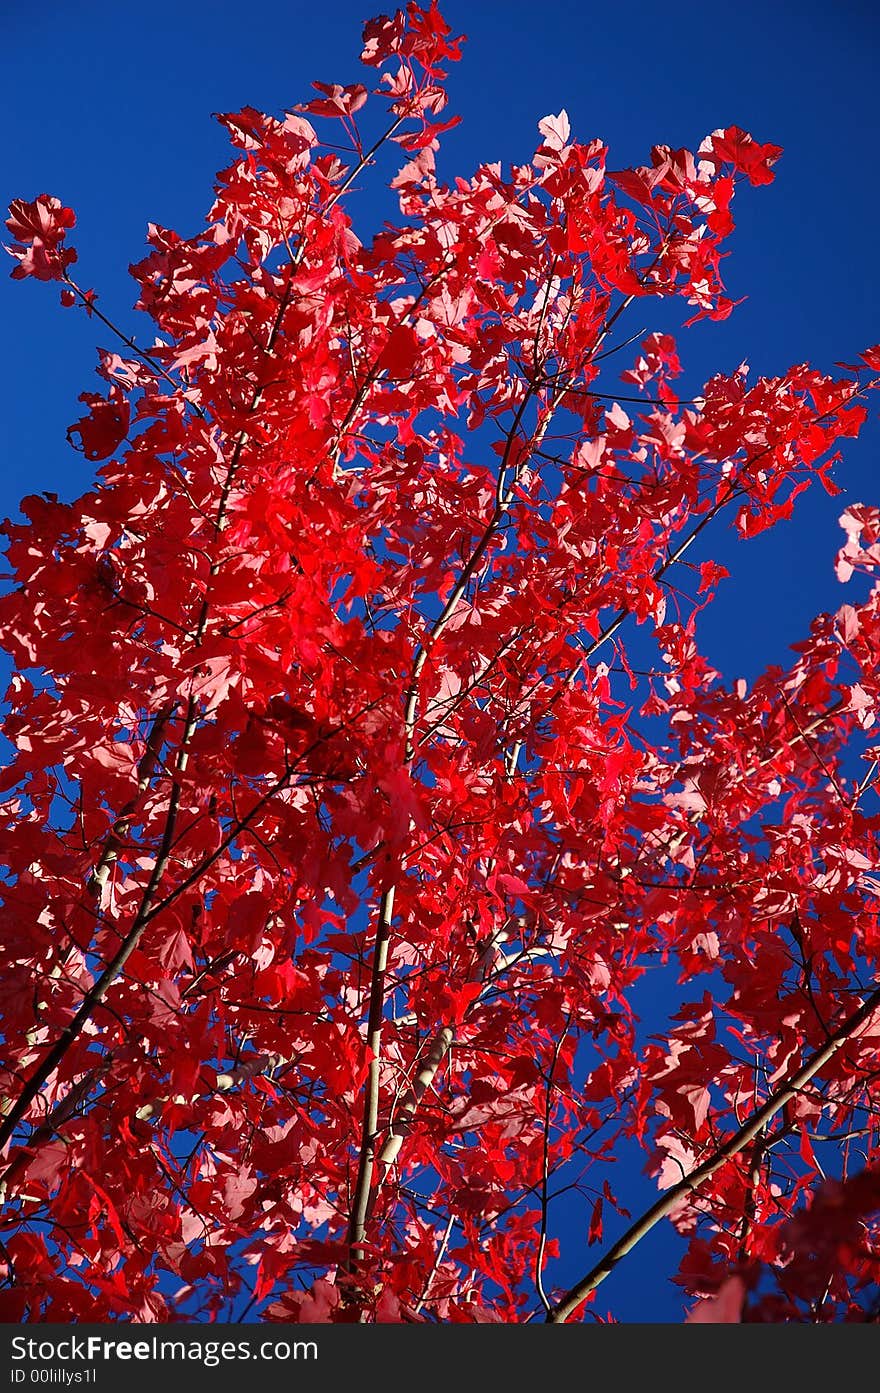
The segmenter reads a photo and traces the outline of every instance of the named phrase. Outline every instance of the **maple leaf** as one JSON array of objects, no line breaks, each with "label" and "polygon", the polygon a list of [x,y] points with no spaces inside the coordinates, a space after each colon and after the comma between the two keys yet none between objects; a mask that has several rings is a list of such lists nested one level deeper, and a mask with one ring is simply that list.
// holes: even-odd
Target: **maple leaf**
[{"label": "maple leaf", "polygon": [[538,129],[544,137],[545,145],[550,149],[561,153],[567,145],[571,133],[569,119],[567,113],[563,108],[557,116],[550,115],[538,122]]},{"label": "maple leaf", "polygon": [[735,1275],[725,1280],[714,1297],[703,1299],[692,1308],[686,1318],[686,1323],[740,1323],[742,1319],[742,1310],[746,1292],[745,1284],[741,1276]]},{"label": "maple leaf", "polygon": [[363,48],[360,61],[369,66],[377,66],[387,58],[400,51],[402,41],[405,34],[405,19],[402,11],[397,11],[393,18],[383,15],[369,21],[363,28]]},{"label": "maple leaf", "polygon": [[782,153],[782,148],[771,144],[760,145],[753,137],[736,126],[716,130],[701,143],[698,153],[703,157],[703,162],[710,168],[716,170],[724,163],[731,163],[736,171],[744,173],[753,185],[769,184],[774,179],[772,168]]},{"label": "maple leaf", "polygon": [[89,407],[89,413],[68,428],[67,436],[70,443],[76,445],[74,437],[79,437],[79,447],[87,459],[95,461],[106,459],[117,449],[127,435],[131,417],[131,405],[119,386],[112,386],[109,399],[93,393],[82,393],[78,399]]},{"label": "maple leaf", "polygon": [[12,277],[19,279],[32,276],[39,280],[63,279],[67,267],[78,258],[75,249],[63,245],[68,231],[76,222],[74,213],[53,196],[42,194],[30,203],[18,198],[11,203],[6,225],[15,240],[6,250],[17,260],[18,264],[11,273]]},{"label": "maple leaf", "polygon": [[324,94],[323,98],[314,99],[295,108],[308,114],[332,117],[337,116],[351,116],[363,106],[367,99],[367,91],[360,83],[343,87],[337,84],[327,84],[313,81],[313,88]]}]

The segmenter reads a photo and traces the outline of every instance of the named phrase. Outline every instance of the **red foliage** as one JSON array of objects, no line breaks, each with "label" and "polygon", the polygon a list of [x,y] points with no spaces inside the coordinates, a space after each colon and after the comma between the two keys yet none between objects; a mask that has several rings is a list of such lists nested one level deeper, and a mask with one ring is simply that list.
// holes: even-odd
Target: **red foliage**
[{"label": "red foliage", "polygon": [[57,198],[42,193],[31,203],[19,199],[12,202],[6,225],[15,241],[7,249],[19,263],[11,273],[14,279],[32,276],[40,280],[63,279],[68,266],[76,260],[76,250],[63,246],[68,230],[75,226],[75,215],[71,209],[63,206]]},{"label": "red foliage", "polygon": [[[6,528],[14,587],[0,601],[3,642],[17,664],[4,730],[14,752],[2,780],[4,930],[0,951],[3,1318],[53,1321],[230,1317],[249,1296],[268,1320],[489,1322],[583,1314],[616,1249],[571,1287],[589,1248],[669,1217],[686,1240],[678,1281],[699,1304],[691,1320],[864,1320],[877,1307],[878,816],[865,806],[876,775],[880,589],[816,620],[787,668],[727,684],[699,651],[697,616],[727,572],[706,550],[725,517],[744,539],[789,516],[796,496],[828,471],[865,419],[877,348],[834,377],[804,363],[775,378],[719,373],[681,402],[679,345],[666,331],[626,349],[629,302],[677,296],[696,319],[730,314],[719,269],[738,184],[769,184],[779,151],[732,126],[690,151],[657,147],[644,167],[610,174],[601,142],[578,143],[565,112],[544,118],[533,162],[441,184],[433,161],[445,111],[444,68],[461,50],[437,7],[369,22],[362,55],[379,86],[314,84],[320,96],[279,120],[249,108],[222,117],[236,148],[202,232],[189,239],[155,225],[134,276],[159,346],[101,353],[103,388],[71,431],[100,468],[95,488],[72,506],[34,495]],[[11,207],[13,276],[63,280],[66,298],[93,307],[70,277],[72,212],[44,194]],[[358,236],[348,211],[353,188],[395,145],[400,224]],[[880,564],[878,509],[855,503],[844,512],[840,579]],[[633,988],[661,966],[678,978],[677,1014],[646,1042]],[[653,1210],[632,1219],[611,1190],[626,1152],[643,1157],[662,1194]],[[558,1189],[584,1220],[558,1225]],[[680,578],[693,563],[701,597],[687,601]],[[306,117],[334,122],[327,146]]]}]

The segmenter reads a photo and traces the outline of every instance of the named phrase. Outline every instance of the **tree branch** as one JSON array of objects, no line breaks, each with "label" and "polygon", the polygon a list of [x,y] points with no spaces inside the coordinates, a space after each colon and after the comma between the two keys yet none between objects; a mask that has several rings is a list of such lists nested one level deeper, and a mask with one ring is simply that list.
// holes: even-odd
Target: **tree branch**
[{"label": "tree branch", "polygon": [[825,1045],[808,1058],[807,1062],[767,1099],[735,1133],[708,1158],[669,1190],[635,1222],[592,1269],[557,1301],[546,1319],[553,1323],[563,1323],[655,1226],[727,1162],[761,1134],[775,1115],[831,1060],[839,1048],[851,1039],[880,1006],[880,986],[833,1033]]},{"label": "tree branch", "polygon": [[384,992],[395,890],[393,883],[384,890],[380,901],[371,977],[371,990],[366,1045],[369,1055],[368,1073],[365,1092],[358,1171],[348,1230],[349,1255],[348,1266],[352,1271],[363,1258],[363,1247],[375,1162],[375,1154],[378,1119]]}]

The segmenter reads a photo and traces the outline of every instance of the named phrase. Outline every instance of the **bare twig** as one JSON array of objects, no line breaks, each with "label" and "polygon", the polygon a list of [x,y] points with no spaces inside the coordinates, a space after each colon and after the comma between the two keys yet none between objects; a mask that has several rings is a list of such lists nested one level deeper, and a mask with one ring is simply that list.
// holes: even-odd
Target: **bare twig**
[{"label": "bare twig", "polygon": [[371,990],[366,1045],[370,1055],[363,1113],[358,1171],[348,1229],[349,1254],[348,1265],[353,1269],[363,1258],[363,1245],[374,1169],[378,1124],[379,1084],[385,983],[395,891],[393,883],[385,889],[380,902],[371,976]]},{"label": "bare twig", "polygon": [[456,1215],[450,1214],[439,1246],[434,1261],[423,1286],[421,1294],[414,1307],[415,1314],[419,1314],[425,1305],[433,1281],[445,1255],[452,1229],[456,1221]]},{"label": "bare twig", "polygon": [[549,1203],[548,1185],[549,1181],[550,1120],[552,1111],[553,1077],[563,1043],[568,1031],[569,1022],[567,1019],[563,1030],[555,1043],[551,1064],[547,1074],[542,1151],[541,1192],[540,1196],[541,1216],[539,1240],[535,1260],[535,1285],[542,1305],[549,1317],[552,1310],[551,1304],[546,1294],[543,1283],[543,1266],[548,1233]]}]

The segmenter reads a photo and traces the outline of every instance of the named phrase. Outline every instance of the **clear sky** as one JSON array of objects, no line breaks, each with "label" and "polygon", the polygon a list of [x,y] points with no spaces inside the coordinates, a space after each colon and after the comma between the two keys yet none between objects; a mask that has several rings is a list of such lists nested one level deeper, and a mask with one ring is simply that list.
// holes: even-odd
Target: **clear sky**
[{"label": "clear sky", "polygon": [[[876,255],[880,196],[876,75],[880,53],[880,7],[868,0],[741,0],[723,5],[677,0],[675,4],[446,0],[444,14],[470,40],[450,82],[451,107],[465,119],[445,140],[440,174],[468,173],[482,160],[525,161],[535,152],[537,119],[566,107],[577,139],[600,137],[611,145],[611,168],[645,162],[652,143],[691,147],[716,127],[736,124],[785,149],[773,186],[739,193],[725,276],[732,298],[749,297],[724,324],[699,324],[679,341],[691,388],[714,370],[730,371],[745,358],[757,373],[774,374],[805,360],[824,370],[880,339]],[[101,0],[44,0],[40,7],[3,6],[4,57],[0,60],[0,119],[6,135],[0,173],[0,200],[54,193],[77,211],[78,277],[98,290],[103,310],[136,334],[150,331],[130,309],[135,294],[126,266],[142,256],[145,225],[152,220],[191,235],[210,204],[213,172],[228,162],[225,136],[210,113],[250,104],[272,113],[308,98],[310,80],[359,82],[360,22],[385,6],[375,0],[287,3],[134,6]],[[729,679],[787,659],[786,645],[802,636],[812,615],[854,596],[834,579],[833,558],[842,537],[835,520],[848,501],[880,502],[880,430],[874,420],[836,475],[845,492],[831,500],[818,488],[798,500],[793,521],[734,551],[721,534],[713,550],[733,571],[701,629],[709,655]],[[21,495],[47,488],[70,500],[91,484],[91,466],[65,443],[65,427],[79,416],[78,392],[96,389],[94,344],[110,345],[107,331],[59,305],[57,288],[8,281],[0,265],[0,375],[6,398],[0,417],[0,515],[14,514]],[[682,1299],[663,1279],[667,1247],[658,1233],[615,1286],[614,1304],[625,1319],[681,1319]],[[380,211],[367,197],[360,203],[360,231],[368,233]],[[631,329],[659,327],[651,306]]]}]

